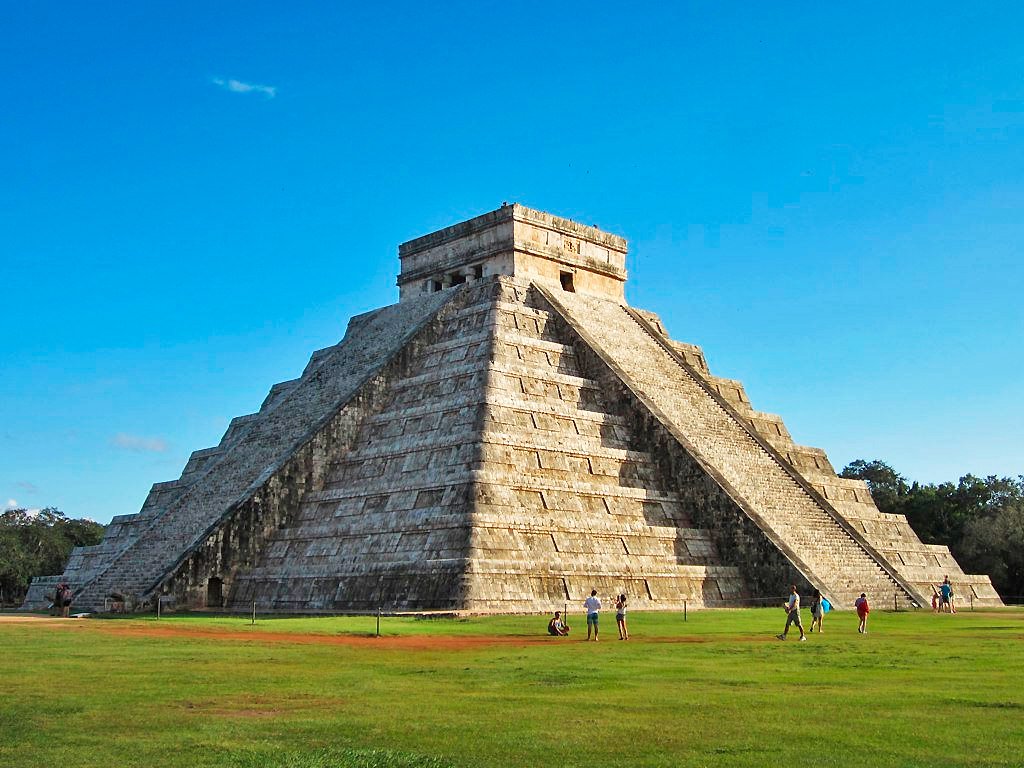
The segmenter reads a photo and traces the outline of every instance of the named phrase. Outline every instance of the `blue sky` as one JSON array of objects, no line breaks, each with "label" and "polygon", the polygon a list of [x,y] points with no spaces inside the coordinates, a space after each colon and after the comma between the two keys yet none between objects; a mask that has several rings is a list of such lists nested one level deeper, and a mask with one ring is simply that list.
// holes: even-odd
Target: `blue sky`
[{"label": "blue sky", "polygon": [[714,373],[743,380],[756,408],[782,414],[797,442],[826,448],[837,468],[856,458],[883,458],[913,480],[954,480],[963,473],[1013,475],[1024,472],[1024,317],[1020,297],[1024,276],[1024,8],[1017,3],[986,4],[984,12],[954,2],[826,8],[833,4],[445,4],[224,3],[22,4],[4,8],[0,65],[7,74],[0,112],[0,280],[6,305],[0,329],[0,505],[47,506],[99,520],[138,510],[151,483],[176,478],[191,450],[216,444],[231,417],[256,410],[272,383],[297,376],[312,350],[337,342],[350,315],[395,302],[398,242],[514,201],[597,225],[630,239],[628,300],[660,314],[676,339],[703,345]]}]

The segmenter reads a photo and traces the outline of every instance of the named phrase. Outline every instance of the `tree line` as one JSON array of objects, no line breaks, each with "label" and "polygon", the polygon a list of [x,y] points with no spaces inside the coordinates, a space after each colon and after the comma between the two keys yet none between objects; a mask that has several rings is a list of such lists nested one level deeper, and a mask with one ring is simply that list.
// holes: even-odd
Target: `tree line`
[{"label": "tree line", "polygon": [[73,547],[95,545],[101,541],[106,526],[90,520],[69,518],[60,510],[51,507],[36,511],[21,509],[9,509],[0,515],[0,604],[21,604],[32,577],[42,575],[60,575],[63,570]]},{"label": "tree line", "polygon": [[925,543],[947,545],[965,573],[990,575],[995,588],[1005,601],[1024,602],[1024,475],[1014,478],[990,476],[983,479],[967,473],[956,483],[925,484],[910,482],[885,462],[876,459],[871,461],[859,460],[850,463],[840,473],[842,477],[860,479],[867,482],[879,511],[905,515],[913,529]]}]

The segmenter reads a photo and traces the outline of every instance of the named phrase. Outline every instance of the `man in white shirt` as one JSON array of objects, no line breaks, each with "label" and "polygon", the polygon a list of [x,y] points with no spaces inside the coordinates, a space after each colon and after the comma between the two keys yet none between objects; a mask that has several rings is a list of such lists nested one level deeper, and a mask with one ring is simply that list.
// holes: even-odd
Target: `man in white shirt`
[{"label": "man in white shirt", "polygon": [[787,614],[787,619],[783,634],[777,635],[779,640],[785,640],[791,625],[796,624],[800,631],[800,641],[805,641],[806,639],[800,616],[800,599],[796,585],[791,585],[791,592],[790,597],[785,607]]},{"label": "man in white shirt", "polygon": [[592,590],[590,597],[585,600],[583,605],[587,612],[587,627],[588,633],[587,640],[591,640],[591,630],[593,630],[593,637],[594,641],[598,641],[598,623],[599,611],[602,606],[596,590]]}]

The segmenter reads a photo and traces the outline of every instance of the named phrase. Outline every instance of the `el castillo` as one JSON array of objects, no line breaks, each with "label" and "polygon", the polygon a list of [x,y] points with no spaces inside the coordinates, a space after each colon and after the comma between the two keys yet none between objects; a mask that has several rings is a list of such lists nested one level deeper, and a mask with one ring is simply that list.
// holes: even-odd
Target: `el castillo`
[{"label": "el castillo", "polygon": [[655,312],[627,305],[624,296],[626,239],[513,203],[400,245],[399,302],[352,318],[339,343],[313,352],[300,376],[271,386],[258,412],[237,416],[216,446],[195,450],[177,479],[155,484],[138,514],[115,517],[99,546],[75,548],[62,574],[39,575],[32,583],[24,608],[44,608],[59,581],[71,585],[78,611],[152,610],[154,606],[309,613],[376,610],[524,613],[582,601],[591,589],[628,596],[639,609],[735,606],[793,583],[802,590],[818,589],[836,605],[848,606],[863,589],[896,607],[926,605],[932,586],[948,575],[973,605],[1002,605],[987,576],[964,574],[945,546],[923,544],[903,516],[879,513],[864,482],[838,477],[824,450],[794,443],[781,416],[756,410],[739,382],[711,372],[697,339],[671,340]]}]

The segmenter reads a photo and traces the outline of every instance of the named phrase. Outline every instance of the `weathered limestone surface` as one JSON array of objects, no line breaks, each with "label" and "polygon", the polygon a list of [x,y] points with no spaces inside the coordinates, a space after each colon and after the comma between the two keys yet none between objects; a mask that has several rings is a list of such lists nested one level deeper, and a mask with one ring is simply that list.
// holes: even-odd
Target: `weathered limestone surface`
[{"label": "weathered limestone surface", "polygon": [[[199,542],[206,540],[230,512],[256,496],[299,449],[308,444],[368,379],[411,340],[412,334],[451,298],[450,294],[436,294],[354,318],[344,341],[309,367],[299,383],[274,397],[264,413],[238,428],[238,436],[226,435],[224,452],[206,468],[199,469],[200,476],[164,507],[156,502],[152,519],[140,521],[141,531],[78,589],[75,606],[83,610],[101,608],[109,595],[121,595],[143,604]],[[307,482],[315,481],[318,467],[312,465],[305,474],[291,474],[288,493],[301,496]],[[261,529],[248,530],[245,538],[259,537]]]},{"label": "weathered limestone surface", "polygon": [[564,324],[525,282],[502,278],[500,299],[490,308],[490,333],[495,342],[489,366],[480,469],[476,474],[472,554],[465,608],[481,611],[548,609],[564,601],[579,602],[595,587],[604,594],[628,593],[633,604],[667,608],[735,601],[747,595],[743,578],[735,566],[723,565],[710,532],[694,523],[687,500],[676,491],[636,432],[638,424],[580,364],[581,346]]},{"label": "weathered limestone surface", "polygon": [[[863,481],[838,477],[824,450],[795,444],[780,416],[754,410],[740,382],[714,376],[709,372],[700,347],[668,341],[704,379],[764,439],[851,525],[881,554],[898,574],[913,585],[927,599],[947,575],[957,587],[958,597],[982,605],[1002,604],[988,576],[965,574],[946,546],[922,544],[904,516],[882,513],[876,508],[867,485]],[[652,315],[656,329],[665,333],[656,317]]]},{"label": "weathered limestone surface", "polygon": [[821,589],[838,605],[849,605],[863,589],[878,595],[898,592],[904,600],[924,602],[914,587],[894,579],[884,563],[839,521],[830,508],[808,493],[789,469],[754,439],[748,431],[688,373],[622,305],[610,300],[564,294],[552,298],[571,324],[666,427],[671,427],[689,454],[706,469],[790,559],[811,583]]},{"label": "weathered limestone surface", "polygon": [[258,412],[234,419],[218,446],[194,452],[178,480],[154,485],[139,515],[116,516],[100,546],[75,549],[62,577],[36,578],[24,607],[41,607],[59,579],[71,582],[78,610],[99,610],[113,596],[138,610],[158,599],[186,606],[302,612],[386,609],[498,612],[547,610],[581,600],[594,587],[605,595],[626,592],[637,607],[726,605],[785,592],[787,583],[819,588],[840,608],[864,590],[879,602],[923,603],[946,574],[956,583],[961,599],[1000,604],[988,578],[963,574],[945,547],[923,545],[902,517],[879,513],[863,483],[837,477],[824,451],[794,444],[780,416],[754,411],[740,382],[712,375],[700,347],[669,339],[657,315],[628,307],[623,298],[626,244],[622,237],[513,204],[401,246],[400,303],[353,319],[341,344],[314,353],[300,378],[273,386]]}]

